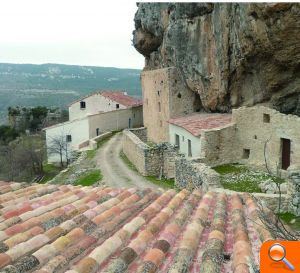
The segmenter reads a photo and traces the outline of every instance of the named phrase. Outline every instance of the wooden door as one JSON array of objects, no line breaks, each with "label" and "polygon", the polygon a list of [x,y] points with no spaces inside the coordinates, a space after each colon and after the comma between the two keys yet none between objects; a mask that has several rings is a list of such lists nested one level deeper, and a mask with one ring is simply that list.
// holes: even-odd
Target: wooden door
[{"label": "wooden door", "polygon": [[283,170],[287,170],[290,165],[291,146],[291,142],[290,139],[281,138],[282,152],[282,168]]}]

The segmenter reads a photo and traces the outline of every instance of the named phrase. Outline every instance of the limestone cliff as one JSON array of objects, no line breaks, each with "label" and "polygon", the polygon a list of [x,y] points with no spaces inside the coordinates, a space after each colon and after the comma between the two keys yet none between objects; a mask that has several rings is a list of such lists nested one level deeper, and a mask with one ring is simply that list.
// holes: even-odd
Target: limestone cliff
[{"label": "limestone cliff", "polygon": [[267,4],[258,3],[246,4],[235,3],[231,4],[221,3],[139,3],[137,12],[135,16],[135,30],[133,34],[133,43],[135,47],[146,59],[145,69],[153,69],[171,66],[176,66],[182,75],[187,87],[200,95],[203,108],[207,111],[217,111],[226,112],[235,107],[260,103],[269,103],[281,112],[287,113],[300,114],[300,3],[283,3]]}]

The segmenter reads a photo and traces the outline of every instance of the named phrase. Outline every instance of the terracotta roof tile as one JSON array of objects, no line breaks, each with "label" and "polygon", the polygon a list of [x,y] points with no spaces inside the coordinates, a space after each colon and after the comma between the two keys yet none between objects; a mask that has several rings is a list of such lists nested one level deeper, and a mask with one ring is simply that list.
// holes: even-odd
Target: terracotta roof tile
[{"label": "terracotta roof tile", "polygon": [[[0,272],[38,272],[42,273],[63,272],[75,273],[82,272],[127,272],[132,273],[141,272],[203,272],[207,273],[218,272],[250,272],[250,263],[258,265],[258,250],[262,242],[273,238],[271,233],[265,228],[259,218],[256,203],[250,196],[245,195],[242,202],[241,196],[210,192],[204,194],[198,190],[191,192],[184,190],[178,192],[171,190],[162,193],[151,189],[121,189],[90,187],[26,184],[0,182],[0,216]],[[229,260],[224,262],[224,253],[228,254]]]},{"label": "terracotta roof tile", "polygon": [[68,105],[69,106],[73,105],[73,104],[83,100],[94,95],[98,94],[103,96],[113,101],[128,107],[132,107],[141,106],[143,103],[141,99],[138,99],[128,95],[123,91],[119,90],[112,91],[108,90],[106,91],[101,91],[95,92],[79,99],[73,102]]},{"label": "terracotta roof tile", "polygon": [[194,114],[179,117],[173,118],[168,121],[169,123],[183,128],[195,136],[200,136],[202,131],[205,130],[214,129],[222,127],[231,123],[231,114],[224,114],[214,113],[210,114],[206,113],[192,113]]}]

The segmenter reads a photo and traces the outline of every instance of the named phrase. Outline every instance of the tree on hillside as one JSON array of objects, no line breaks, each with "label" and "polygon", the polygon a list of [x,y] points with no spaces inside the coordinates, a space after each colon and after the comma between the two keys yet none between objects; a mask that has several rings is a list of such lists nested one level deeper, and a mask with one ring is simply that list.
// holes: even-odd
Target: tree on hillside
[{"label": "tree on hillside", "polygon": [[11,127],[6,125],[2,125],[1,127],[0,125],[0,144],[7,144],[11,141],[15,140],[19,135],[19,134],[15,129]]},{"label": "tree on hillside", "polygon": [[61,167],[63,167],[65,161],[68,166],[71,158],[71,150],[69,146],[70,146],[67,140],[67,136],[62,131],[61,134],[58,135],[50,139],[50,144],[48,147],[48,154],[51,155],[58,155],[60,159],[60,163]]}]

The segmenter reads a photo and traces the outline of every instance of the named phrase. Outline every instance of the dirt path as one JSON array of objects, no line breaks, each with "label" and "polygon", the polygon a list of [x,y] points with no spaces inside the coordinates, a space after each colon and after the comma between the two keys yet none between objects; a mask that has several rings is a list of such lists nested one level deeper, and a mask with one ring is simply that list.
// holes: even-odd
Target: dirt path
[{"label": "dirt path", "polygon": [[121,151],[122,147],[122,132],[115,135],[99,149],[95,157],[97,166],[101,170],[103,177],[103,182],[107,185],[113,187],[132,187],[137,186],[143,188],[159,188],[153,184],[148,181],[142,176],[130,169],[122,160],[119,155]]}]

